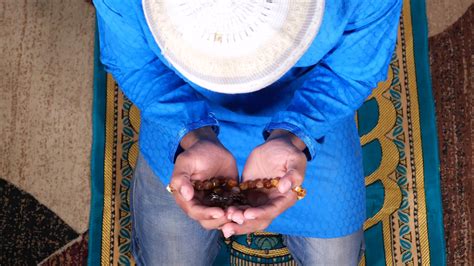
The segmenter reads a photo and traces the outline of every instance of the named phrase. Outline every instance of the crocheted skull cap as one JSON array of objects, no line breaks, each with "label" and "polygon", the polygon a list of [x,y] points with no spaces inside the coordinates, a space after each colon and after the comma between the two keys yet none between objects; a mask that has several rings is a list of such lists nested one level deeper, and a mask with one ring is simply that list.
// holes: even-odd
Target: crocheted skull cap
[{"label": "crocheted skull cap", "polygon": [[256,91],[270,85],[284,75],[302,56],[312,43],[319,30],[324,12],[324,0],[143,0],[142,4],[148,25],[165,59],[188,80],[208,90],[223,93],[246,93]]}]

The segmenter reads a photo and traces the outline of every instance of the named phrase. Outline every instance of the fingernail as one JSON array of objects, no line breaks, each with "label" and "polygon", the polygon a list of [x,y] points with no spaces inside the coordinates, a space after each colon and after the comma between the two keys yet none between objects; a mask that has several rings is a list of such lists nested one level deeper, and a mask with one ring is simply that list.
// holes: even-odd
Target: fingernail
[{"label": "fingernail", "polygon": [[225,238],[229,238],[231,236],[235,233],[233,230],[224,230],[223,233]]},{"label": "fingernail", "polygon": [[212,215],[212,218],[217,219],[222,217],[224,215],[220,213],[218,214],[216,214]]},{"label": "fingernail", "polygon": [[255,216],[250,214],[244,214],[245,218],[249,220],[254,220],[255,218]]},{"label": "fingernail", "polygon": [[285,179],[284,179],[280,181],[279,186],[279,188],[278,186],[280,192],[282,193],[286,193],[291,187],[291,182],[289,180]]},{"label": "fingernail", "polygon": [[239,225],[243,224],[244,221],[243,220],[241,217],[236,217],[232,219],[234,220],[233,221],[239,224]]}]

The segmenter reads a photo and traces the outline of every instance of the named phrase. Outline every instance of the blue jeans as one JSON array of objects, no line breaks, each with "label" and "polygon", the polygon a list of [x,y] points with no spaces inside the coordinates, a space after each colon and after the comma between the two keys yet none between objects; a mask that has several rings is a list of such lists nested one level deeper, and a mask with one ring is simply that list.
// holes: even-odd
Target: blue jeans
[{"label": "blue jeans", "polygon": [[[132,253],[138,265],[211,265],[219,252],[221,241],[217,240],[222,234],[217,230],[206,230],[197,222],[188,217],[176,203],[171,194],[167,192],[165,187],[154,174],[143,157],[139,156],[132,183],[130,199],[132,218]],[[298,265],[357,265],[365,249],[363,229],[344,237],[325,239],[283,235],[283,243],[287,246]]]}]

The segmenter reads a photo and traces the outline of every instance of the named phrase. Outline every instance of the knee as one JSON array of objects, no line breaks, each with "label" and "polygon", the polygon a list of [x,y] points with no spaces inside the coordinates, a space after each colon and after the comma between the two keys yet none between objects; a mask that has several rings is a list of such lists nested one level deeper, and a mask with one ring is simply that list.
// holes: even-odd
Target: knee
[{"label": "knee", "polygon": [[287,246],[296,262],[300,265],[358,265],[359,262],[365,250],[365,243],[362,230],[345,237],[325,239],[321,238],[311,238],[287,236],[285,238],[285,243]]},{"label": "knee", "polygon": [[172,234],[161,234],[160,237],[155,237],[148,235],[139,237],[132,232],[132,253],[138,265],[212,265],[212,264],[220,249],[217,232],[209,235],[206,238],[197,236],[190,234],[188,236]]},{"label": "knee", "polygon": [[134,252],[133,254],[138,266],[139,265],[196,265],[201,266],[212,265],[217,253],[214,255],[212,251],[201,249],[197,249],[197,247],[187,246],[182,246],[173,248],[169,248],[164,245],[157,245],[157,249],[152,249],[146,248],[140,252]]}]

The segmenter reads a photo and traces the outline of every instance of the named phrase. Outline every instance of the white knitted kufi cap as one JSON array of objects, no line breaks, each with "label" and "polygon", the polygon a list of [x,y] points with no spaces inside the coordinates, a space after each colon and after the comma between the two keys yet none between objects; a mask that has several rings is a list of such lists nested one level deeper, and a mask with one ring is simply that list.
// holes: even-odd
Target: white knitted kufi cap
[{"label": "white knitted kufi cap", "polygon": [[270,85],[286,73],[301,57],[312,43],[320,27],[324,11],[324,0],[143,0],[142,4],[148,25],[164,57],[175,69],[192,82],[206,89],[223,93],[244,93],[256,91]]}]

